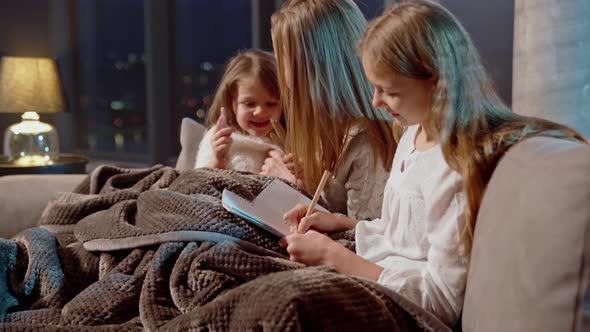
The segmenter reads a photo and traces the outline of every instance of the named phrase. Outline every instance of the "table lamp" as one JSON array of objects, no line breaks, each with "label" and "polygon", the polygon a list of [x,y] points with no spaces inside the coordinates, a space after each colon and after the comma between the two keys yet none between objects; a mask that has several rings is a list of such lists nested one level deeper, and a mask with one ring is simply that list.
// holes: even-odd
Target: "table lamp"
[{"label": "table lamp", "polygon": [[55,60],[47,58],[34,58],[12,57],[0,57],[0,113],[23,113],[21,122],[10,126],[5,130],[3,152],[12,161],[17,164],[34,166],[49,165],[59,156],[59,141],[57,131],[52,125],[39,121],[39,113],[54,113],[63,111],[65,107],[65,100],[61,81]]}]

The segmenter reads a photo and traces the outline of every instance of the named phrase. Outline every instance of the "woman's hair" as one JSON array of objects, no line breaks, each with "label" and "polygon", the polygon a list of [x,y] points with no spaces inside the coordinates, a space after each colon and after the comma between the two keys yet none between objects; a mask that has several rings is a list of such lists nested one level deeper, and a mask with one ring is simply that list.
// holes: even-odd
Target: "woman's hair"
[{"label": "woman's hair", "polygon": [[367,131],[376,165],[380,160],[386,169],[390,169],[396,145],[392,135],[389,118],[384,111],[374,109],[371,104],[371,89],[356,51],[356,45],[362,36],[367,24],[362,13],[352,0],[292,0],[285,3],[281,9],[273,14],[271,19],[273,44],[278,64],[279,87],[282,93],[281,102],[286,114],[287,132],[286,149],[304,160],[304,174],[303,183],[306,189],[311,190],[316,187],[325,169],[335,170],[338,158],[343,152],[345,141],[351,128],[355,127]]},{"label": "woman's hair", "polygon": [[470,253],[477,214],[486,186],[501,156],[515,143],[532,136],[548,136],[586,142],[582,136],[570,128],[545,120],[517,115],[504,105],[496,93],[481,63],[478,53],[467,33],[455,17],[440,5],[431,2],[416,0],[394,5],[370,24],[359,46],[362,56],[371,58],[380,72],[393,73],[420,80],[431,80],[436,81],[431,103],[432,108],[428,123],[424,124],[427,132],[438,136],[446,162],[464,177],[464,188],[467,197],[466,222],[462,234],[462,242],[467,253]]},{"label": "woman's hair", "polygon": [[254,78],[260,80],[270,94],[279,99],[280,95],[278,86],[277,77],[276,62],[273,54],[260,50],[252,49],[238,53],[228,61],[225,71],[219,84],[216,93],[209,111],[208,123],[210,127],[214,125],[220,116],[222,107],[226,108],[227,125],[238,128],[238,130],[243,131],[239,126],[236,119],[236,115],[238,92],[238,86],[241,80],[248,78]]}]

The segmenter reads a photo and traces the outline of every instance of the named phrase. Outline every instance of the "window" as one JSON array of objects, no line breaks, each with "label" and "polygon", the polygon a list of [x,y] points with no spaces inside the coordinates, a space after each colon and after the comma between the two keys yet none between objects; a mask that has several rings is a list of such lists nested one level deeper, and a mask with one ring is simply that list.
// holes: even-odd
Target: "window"
[{"label": "window", "polygon": [[78,0],[78,20],[79,24],[77,34],[79,49],[79,99],[80,113],[78,125],[82,128],[78,148],[98,153],[120,153],[143,154],[147,151],[146,105],[143,0]]},{"label": "window", "polygon": [[[184,116],[203,122],[228,58],[240,50],[256,47],[271,51],[270,28],[270,16],[285,1],[279,0],[242,0],[222,1],[200,0],[177,0],[170,2],[159,0],[76,0],[68,12],[73,23],[70,28],[76,41],[71,46],[74,55],[71,63],[74,80],[69,89],[78,96],[75,101],[75,126],[79,129],[74,149],[94,157],[123,161],[139,161],[147,164],[160,163],[173,164],[180,150],[178,142],[180,124]],[[360,8],[369,20],[381,12],[385,4],[393,0],[356,0]]]},{"label": "window", "polygon": [[252,5],[250,0],[217,1],[199,0],[175,0],[175,20],[174,24],[175,44],[174,69],[172,84],[173,108],[171,123],[171,133],[175,139],[179,136],[179,127],[183,117],[190,117],[200,122],[204,122],[217,85],[223,73],[225,62],[239,50],[252,47]]}]

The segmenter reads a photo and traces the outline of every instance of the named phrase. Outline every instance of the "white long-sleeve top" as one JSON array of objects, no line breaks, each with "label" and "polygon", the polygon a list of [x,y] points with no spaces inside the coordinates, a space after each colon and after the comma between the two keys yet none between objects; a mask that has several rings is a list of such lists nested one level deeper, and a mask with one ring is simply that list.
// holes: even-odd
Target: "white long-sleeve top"
[{"label": "white long-sleeve top", "polygon": [[415,151],[414,141],[419,125],[408,127],[401,139],[396,152],[391,173],[385,188],[381,219],[370,221],[360,221],[356,227],[356,251],[358,255],[383,267],[378,282],[398,292],[432,313],[451,326],[457,322],[462,308],[466,281],[467,265],[463,247],[460,243],[460,237],[465,221],[466,196],[463,190],[463,180],[460,174],[450,169],[444,159],[440,144],[426,151]]}]

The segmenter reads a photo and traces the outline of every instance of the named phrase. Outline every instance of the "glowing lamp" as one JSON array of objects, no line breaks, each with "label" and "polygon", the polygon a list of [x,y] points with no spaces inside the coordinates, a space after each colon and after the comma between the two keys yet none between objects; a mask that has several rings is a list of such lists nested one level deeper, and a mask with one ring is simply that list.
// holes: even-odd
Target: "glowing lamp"
[{"label": "glowing lamp", "polygon": [[59,154],[59,141],[57,132],[52,125],[41,122],[38,113],[51,113],[62,112],[65,107],[65,101],[62,84],[56,62],[52,59],[40,58],[1,57],[0,62],[0,113],[23,113],[21,122],[10,126],[5,130],[3,152],[15,164],[36,166],[52,164]]}]

